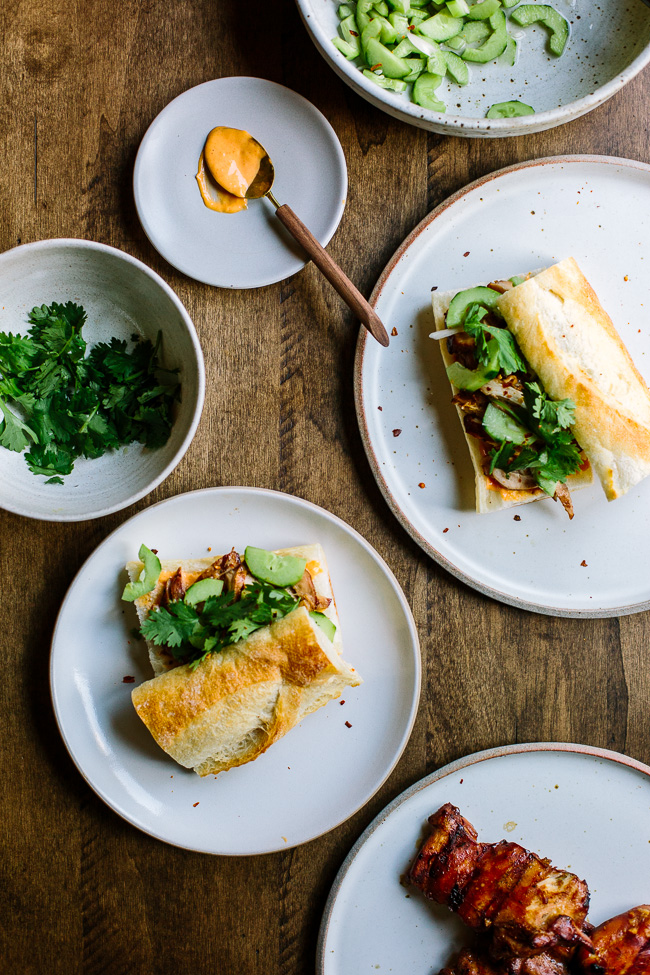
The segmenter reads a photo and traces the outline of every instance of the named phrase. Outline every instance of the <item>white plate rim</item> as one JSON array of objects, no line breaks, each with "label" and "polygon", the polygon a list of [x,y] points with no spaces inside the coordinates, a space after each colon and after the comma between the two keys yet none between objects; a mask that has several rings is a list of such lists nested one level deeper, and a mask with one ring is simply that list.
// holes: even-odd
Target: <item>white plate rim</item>
[{"label": "white plate rim", "polygon": [[3,510],[35,520],[51,522],[85,522],[110,515],[127,507],[153,492],[176,468],[190,447],[201,419],[205,397],[205,363],[202,349],[195,326],[180,298],[159,274],[139,259],[120,249],[100,242],[82,238],[56,237],[20,244],[0,253],[0,263],[7,256],[26,249],[30,252],[53,249],[63,245],[110,254],[132,265],[154,281],[176,308],[186,328],[196,357],[198,377],[197,400],[194,416],[186,434],[176,453],[163,470],[144,488],[125,500],[87,515],[67,514],[50,514],[46,519],[22,509],[19,505],[4,504]]},{"label": "white plate rim", "polygon": [[311,24],[311,0],[296,0],[300,15],[312,41],[323,58],[341,79],[359,95],[379,109],[394,117],[420,128],[442,134],[454,133],[459,136],[489,138],[531,134],[570,122],[594,110],[608,100],[633,79],[650,63],[650,45],[607,83],[593,92],[558,108],[512,119],[486,119],[435,112],[416,105],[397,94],[386,90],[380,96],[375,90],[378,86],[373,82],[364,78],[362,73],[353,62],[349,62],[332,44],[325,31]]},{"label": "white plate rim", "polygon": [[[650,609],[650,600],[601,610],[587,609],[569,609],[531,602],[494,588],[474,579],[460,569],[415,528],[399,505],[384,476],[369,433],[364,402],[363,369],[367,340],[366,330],[361,328],[358,334],[354,366],[354,395],[357,418],[366,455],[374,477],[387,504],[395,517],[415,542],[435,561],[453,576],[484,595],[508,605],[545,615],[567,618],[609,618],[633,614]],[[639,170],[650,175],[650,164],[621,157],[592,154],[568,154],[528,160],[491,172],[463,187],[447,198],[424,217],[399,246],[384,268],[369,298],[372,307],[376,308],[388,279],[420,234],[453,205],[482,186],[514,173],[547,165],[594,164],[621,166]]]},{"label": "white plate rim", "polygon": [[440,780],[481,762],[516,754],[539,752],[554,752],[580,754],[622,765],[643,773],[650,779],[650,766],[619,752],[583,744],[563,742],[535,742],[531,743],[518,743],[490,748],[457,759],[419,780],[390,802],[372,821],[357,840],[340,867],[326,901],[318,937],[316,953],[316,975],[328,975],[326,968],[326,945],[333,909],[345,878],[356,856],[372,835],[391,815],[395,810],[415,795]]},{"label": "white plate rim", "polygon": [[[133,515],[110,533],[84,561],[69,585],[56,618],[50,646],[49,679],[50,696],[57,726],[69,756],[86,783],[103,802],[123,820],[149,836],[175,847],[195,852],[224,856],[251,856],[288,850],[318,838],[346,822],[370,801],[384,784],[398,763],[409,741],[419,708],[422,679],[422,659],[418,632],[410,606],[396,577],[384,559],[362,535],[336,515],[322,507],[295,495],[270,489],[238,485],[223,485],[185,492],[160,501]],[[287,843],[262,849],[222,852],[176,841],[136,821],[115,803],[105,791],[94,784],[91,776],[78,761],[65,730],[65,723],[57,700],[55,686],[55,645],[64,614],[74,588],[89,562],[123,530],[141,515],[182,498],[201,494],[234,492],[248,495],[281,497],[325,518],[344,531],[366,551],[385,575],[399,601],[410,633],[414,667],[414,686],[409,712],[391,762],[380,781],[375,782],[371,792],[342,818],[324,830],[294,843]]]},{"label": "white plate rim", "polygon": [[346,159],[338,136],[331,124],[321,111],[304,96],[282,84],[252,75],[237,75],[211,79],[185,90],[165,105],[150,123],[140,142],[135,159],[132,182],[132,190],[138,219],[149,242],[168,264],[191,279],[210,286],[233,290],[250,290],[268,286],[283,281],[301,271],[312,259],[308,257],[302,266],[280,277],[274,274],[250,284],[234,286],[226,282],[220,283],[192,273],[185,267],[181,267],[159,248],[154,230],[142,211],[138,190],[146,144],[154,134],[164,115],[173,110],[173,106],[198,89],[225,81],[257,82],[289,92],[292,97],[308,106],[323,128],[327,132],[339,163],[339,174],[342,180],[343,191],[334,209],[328,232],[318,241],[326,248],[339,227],[345,208],[348,189],[348,175]]}]

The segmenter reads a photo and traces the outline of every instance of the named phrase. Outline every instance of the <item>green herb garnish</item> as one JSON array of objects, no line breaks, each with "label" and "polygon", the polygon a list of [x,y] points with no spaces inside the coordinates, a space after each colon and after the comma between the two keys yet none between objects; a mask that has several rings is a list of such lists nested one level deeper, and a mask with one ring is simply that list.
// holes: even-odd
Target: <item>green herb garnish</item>
[{"label": "green herb garnish", "polygon": [[463,325],[464,330],[475,339],[476,347],[476,353],[480,363],[487,365],[496,370],[502,370],[507,375],[517,372],[527,372],[527,366],[520,353],[514,337],[507,328],[491,326],[484,323],[483,319],[488,313],[487,309],[478,304],[470,307]]},{"label": "green herb garnish", "polygon": [[234,592],[224,592],[220,595],[207,597],[201,610],[199,605],[193,607],[180,600],[170,603],[167,608],[159,607],[152,610],[142,624],[141,631],[144,637],[159,646],[166,646],[176,659],[195,667],[212,652],[218,652],[233,643],[246,638],[256,630],[286,615],[298,605],[298,599],[285,590],[260,582],[255,582],[244,588],[238,600]]},{"label": "green herb garnish", "polygon": [[28,316],[31,327],[26,336],[0,333],[0,445],[15,452],[26,451],[25,459],[32,473],[46,476],[49,483],[63,483],[62,478],[71,472],[78,456],[94,458],[135,441],[153,449],[165,445],[171,432],[173,402],[179,398],[178,370],[164,370],[159,366],[160,332],[156,344],[134,337],[135,346],[128,350],[126,342],[113,338],[107,343],[98,343],[89,351],[81,332],[87,315],[81,306],[69,302],[34,307]]}]

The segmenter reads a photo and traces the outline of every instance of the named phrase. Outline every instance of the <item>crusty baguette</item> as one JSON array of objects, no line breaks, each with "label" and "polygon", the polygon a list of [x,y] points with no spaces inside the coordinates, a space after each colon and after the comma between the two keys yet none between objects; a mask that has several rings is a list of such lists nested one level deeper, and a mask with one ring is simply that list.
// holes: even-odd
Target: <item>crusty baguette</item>
[{"label": "crusty baguette", "polygon": [[501,296],[496,304],[526,358],[553,399],[571,398],[576,406],[575,437],[585,452],[610,501],[619,498],[650,473],[650,393],[607,314],[573,258],[567,258]]},{"label": "crusty baguette", "polygon": [[[540,489],[533,491],[518,491],[499,486],[485,475],[483,469],[481,452],[476,438],[466,434],[462,410],[457,406],[456,408],[468,447],[475,475],[475,495],[477,512],[486,513],[544,499],[549,496]],[[445,317],[451,300],[459,291],[454,290],[446,292],[433,292],[432,302],[436,331],[446,329]],[[587,468],[569,476],[566,483],[571,492],[592,482],[591,469]],[[445,367],[451,366],[453,359],[447,350],[447,342],[443,339],[438,342]],[[511,294],[524,285],[519,286],[506,294]],[[451,384],[454,395],[459,391]]]},{"label": "crusty baguette", "polygon": [[[338,653],[342,653],[342,646],[338,616],[326,559],[322,546],[317,543],[312,545],[295,547],[277,550],[275,554],[295,556],[306,560],[318,595],[331,599],[331,603],[323,612],[336,626],[333,644]],[[195,559],[161,560],[161,573],[158,582],[152,591],[134,602],[141,626],[151,607],[157,603],[165,582],[181,566],[191,582],[214,563],[215,557]],[[150,641],[146,641],[150,661],[155,675],[159,675],[178,666],[170,654]],[[127,563],[126,568],[130,581],[137,581],[144,567],[143,563],[138,560]]]},{"label": "crusty baguette", "polygon": [[286,616],[255,632],[247,639],[209,656],[195,669],[182,665],[135,688],[131,695],[136,711],[158,744],[177,762],[202,776],[223,771],[252,761],[306,716],[340,695],[344,688],[362,683],[358,674],[342,660],[325,634],[304,607],[299,607]]}]

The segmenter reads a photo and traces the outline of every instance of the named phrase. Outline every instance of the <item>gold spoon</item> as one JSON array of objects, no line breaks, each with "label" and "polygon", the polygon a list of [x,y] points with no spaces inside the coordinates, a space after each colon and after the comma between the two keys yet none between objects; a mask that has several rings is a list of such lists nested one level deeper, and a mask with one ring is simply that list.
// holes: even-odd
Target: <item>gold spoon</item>
[{"label": "gold spoon", "polygon": [[280,205],[271,192],[274,179],[274,167],[268,154],[262,145],[251,136],[252,140],[263,153],[258,171],[245,194],[245,199],[257,199],[266,196],[276,209],[276,214],[285,227],[308,254],[315,264],[362,323],[379,343],[386,348],[389,344],[389,337],[383,324],[376,313],[354,285],[318,241],[287,204]]}]

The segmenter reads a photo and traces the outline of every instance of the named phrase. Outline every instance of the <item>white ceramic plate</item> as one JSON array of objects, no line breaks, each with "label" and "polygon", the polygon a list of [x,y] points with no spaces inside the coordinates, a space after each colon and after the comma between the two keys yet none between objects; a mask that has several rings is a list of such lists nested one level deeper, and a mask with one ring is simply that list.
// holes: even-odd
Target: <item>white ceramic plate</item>
[{"label": "white ceramic plate", "polygon": [[[117,813],[142,830],[171,844],[207,853],[258,854],[287,848],[309,841],[346,820],[376,792],[399,759],[411,731],[419,700],[420,661],[417,631],[405,597],[386,564],[360,535],[326,510],[292,496],[257,488],[212,488],[175,497],[137,514],[106,539],[79,571],[65,599],[54,632],[51,661],[51,688],[57,721],[70,754],[88,783]],[[345,658],[357,668],[365,682],[312,715],[251,764],[203,779],[173,762],[154,742],[130,703],[131,683],[123,683],[123,676],[135,676],[137,685],[152,676],[144,644],[129,637],[137,622],[134,608],[119,601],[126,577],[122,566],[136,555],[142,542],[158,549],[162,557],[205,557],[210,546],[215,557],[235,546],[240,552],[249,543],[270,549],[321,541],[327,556],[340,619]]]},{"label": "white ceramic plate", "polygon": [[192,278],[216,286],[241,289],[259,287],[280,281],[299,271],[309,258],[283,227],[268,199],[250,201],[247,211],[222,215],[204,207],[195,178],[199,157],[209,131],[219,124],[247,130],[265,147],[275,167],[274,194],[280,204],[288,203],[324,247],[334,234],[343,213],[347,191],[347,172],[344,154],[334,130],[322,114],[302,96],[278,84],[258,78],[232,77],[206,82],[179,95],[156,117],[144,136],[136,158],[134,174],[134,195],[139,218],[151,243],[169,263]]},{"label": "white ceramic plate", "polygon": [[648,901],[650,865],[650,768],[625,756],[579,744],[524,744],[489,750],[456,761],[415,784],[395,800],[373,821],[351,850],[336,879],[326,905],[319,938],[316,970],[319,975],[361,975],[374,972],[431,975],[439,971],[462,945],[472,943],[471,931],[444,907],[427,901],[416,889],[402,886],[399,879],[406,873],[422,839],[427,817],[450,800],[478,831],[479,839],[488,843],[505,839],[519,844],[586,879],[591,893],[590,920],[594,924]]},{"label": "white ceramic plate", "polygon": [[548,265],[573,254],[594,287],[646,381],[650,380],[650,331],[647,324],[650,301],[650,166],[610,157],[572,156],[533,161],[495,173],[460,191],[434,211],[413,231],[385,268],[371,299],[389,332],[395,327],[398,333],[386,351],[360,333],[355,368],[355,392],[361,432],[374,475],[394,514],[421,547],[453,574],[493,598],[541,612],[563,616],[615,616],[650,608],[650,577],[647,554],[650,549],[650,480],[644,481],[617,502],[608,503],[598,482],[574,494],[576,516],[570,523],[561,506],[546,500],[495,513],[477,515],[474,506],[474,475],[437,344],[427,337],[434,329],[430,300],[431,288],[458,289]]},{"label": "white ceramic plate", "polygon": [[181,301],[161,277],[137,259],[112,247],[88,240],[52,239],[21,245],[0,255],[0,332],[25,333],[29,327],[27,316],[34,306],[72,301],[82,305],[88,315],[82,333],[89,346],[115,338],[127,341],[135,333],[155,343],[159,330],[163,338],[162,353],[164,365],[179,368],[182,394],[168,442],[154,451],[135,443],[94,459],[78,458],[63,485],[47,484],[45,477],[31,474],[22,455],[0,447],[0,506],[19,515],[51,521],[83,521],[123,509],[149,493],[171,473],[189,448],[201,416],[205,384],[203,354],[194,326]]},{"label": "white ceramic plate", "polygon": [[[470,66],[471,81],[465,88],[445,80],[438,92],[448,110],[443,114],[424,109],[411,102],[409,93],[399,94],[383,90],[373,81],[364,77],[357,63],[348,61],[332,44],[331,39],[338,34],[338,0],[297,0],[299,11],[317,49],[333,69],[357,94],[394,117],[434,132],[472,137],[510,136],[541,131],[570,121],[596,108],[628,83],[650,60],[650,11],[641,0],[629,0],[598,4],[573,0],[557,0],[555,6],[570,21],[571,33],[564,53],[559,59],[547,52],[547,31],[541,27],[518,28],[520,52],[515,68],[497,63]],[[510,100],[519,100],[534,107],[536,114],[513,119],[489,120],[484,117],[491,104]]]}]

